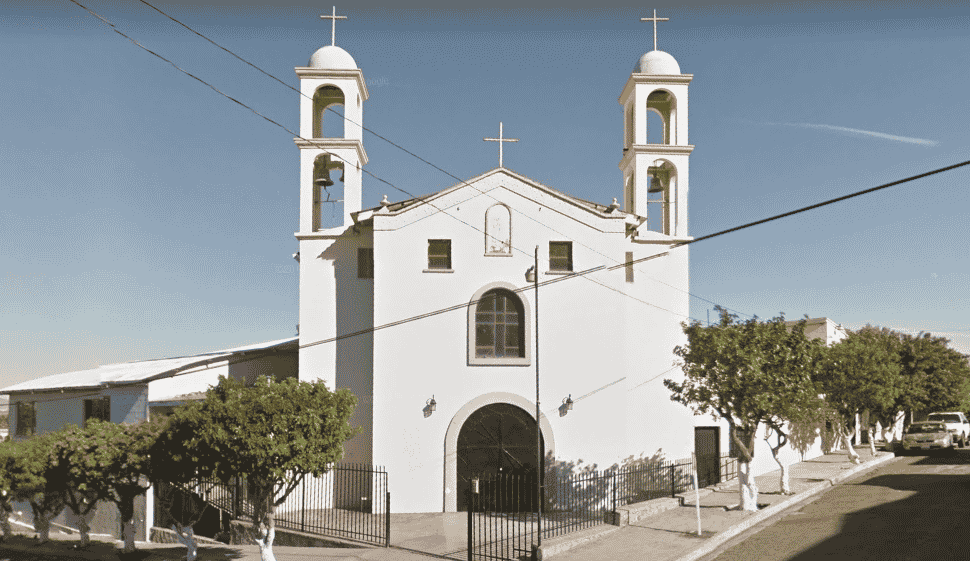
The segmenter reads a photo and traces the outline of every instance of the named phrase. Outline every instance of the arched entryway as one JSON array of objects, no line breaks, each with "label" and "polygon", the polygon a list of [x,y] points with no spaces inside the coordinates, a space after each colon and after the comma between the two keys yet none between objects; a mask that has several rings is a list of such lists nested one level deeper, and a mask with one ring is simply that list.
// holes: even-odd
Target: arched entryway
[{"label": "arched entryway", "polygon": [[[536,422],[534,417],[518,406],[507,403],[493,403],[475,410],[463,423],[458,435],[457,450],[457,507],[459,511],[467,510],[467,492],[474,478],[488,480],[505,475],[521,476],[534,483],[536,474],[543,472],[541,463],[545,453],[544,442],[540,441],[540,454],[536,455]],[[526,497],[536,496],[534,490],[521,489]],[[482,488],[482,493],[489,490]]]}]

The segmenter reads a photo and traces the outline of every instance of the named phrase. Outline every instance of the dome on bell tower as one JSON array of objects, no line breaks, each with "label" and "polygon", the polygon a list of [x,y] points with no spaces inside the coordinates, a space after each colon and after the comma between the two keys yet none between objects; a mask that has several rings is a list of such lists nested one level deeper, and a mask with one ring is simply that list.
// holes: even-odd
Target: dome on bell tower
[{"label": "dome on bell tower", "polygon": [[635,70],[637,73],[657,75],[679,75],[681,72],[679,65],[674,57],[665,51],[653,50],[641,56],[638,62]]},{"label": "dome on bell tower", "polygon": [[311,68],[334,70],[354,70],[358,68],[354,59],[349,53],[340,47],[332,45],[327,45],[314,52],[309,61],[308,66]]}]

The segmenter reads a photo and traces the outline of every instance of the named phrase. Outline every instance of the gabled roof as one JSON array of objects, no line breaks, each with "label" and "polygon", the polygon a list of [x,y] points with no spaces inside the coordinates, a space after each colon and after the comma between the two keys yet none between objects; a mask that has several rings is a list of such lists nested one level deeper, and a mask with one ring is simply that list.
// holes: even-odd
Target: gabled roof
[{"label": "gabled roof", "polygon": [[27,393],[145,383],[174,376],[191,369],[227,360],[232,357],[255,351],[278,350],[296,350],[298,346],[298,337],[289,338],[189,356],[104,365],[91,369],[47,376],[0,389],[0,393]]},{"label": "gabled roof", "polygon": [[602,218],[626,218],[630,215],[619,210],[618,205],[602,205],[572,196],[540,183],[534,180],[503,167],[499,167],[473,178],[458,183],[440,191],[423,196],[394,203],[386,203],[350,214],[356,223],[367,222],[376,214],[391,216],[400,214],[430,203],[455,191],[467,187],[471,187],[475,183],[494,175],[503,174],[533,187],[580,209],[584,210]]}]

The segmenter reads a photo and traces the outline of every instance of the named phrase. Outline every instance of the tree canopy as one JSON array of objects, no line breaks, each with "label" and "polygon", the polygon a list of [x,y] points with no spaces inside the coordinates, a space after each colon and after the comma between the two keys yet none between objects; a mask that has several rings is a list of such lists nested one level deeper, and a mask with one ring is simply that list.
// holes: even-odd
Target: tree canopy
[{"label": "tree canopy", "polygon": [[738,450],[741,467],[741,495],[743,509],[756,510],[757,492],[753,478],[746,477],[754,454],[755,433],[760,423],[765,423],[783,434],[786,421],[804,416],[805,412],[817,407],[818,392],[812,378],[818,361],[820,345],[804,336],[804,321],[791,325],[786,324],[783,315],[763,322],[756,317],[745,321],[719,306],[719,323],[706,326],[697,321],[683,327],[688,339],[687,345],[677,347],[674,352],[683,362],[684,381],[665,379],[664,384],[672,392],[671,399],[686,405],[699,414],[712,414],[729,422],[731,437]]},{"label": "tree canopy", "polygon": [[173,446],[171,460],[179,464],[173,473],[183,479],[196,472],[200,477],[212,476],[228,484],[238,477],[246,479],[258,527],[257,540],[264,560],[273,559],[271,547],[275,530],[274,511],[307,475],[320,476],[342,457],[344,442],[357,432],[348,422],[356,405],[356,398],[347,388],[332,393],[323,382],[300,382],[294,379],[275,381],[260,377],[250,388],[233,379],[222,377],[217,386],[209,390],[204,400],[177,411],[161,441],[162,446]]}]

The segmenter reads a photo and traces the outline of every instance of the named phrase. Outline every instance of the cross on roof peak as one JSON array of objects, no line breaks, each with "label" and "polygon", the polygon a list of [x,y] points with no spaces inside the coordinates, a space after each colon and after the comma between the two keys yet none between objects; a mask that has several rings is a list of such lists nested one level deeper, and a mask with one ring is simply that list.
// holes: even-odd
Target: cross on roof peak
[{"label": "cross on roof peak", "polygon": [[658,50],[657,47],[657,22],[664,21],[669,21],[669,18],[658,18],[656,13],[656,9],[653,9],[653,18],[641,18],[641,21],[650,21],[653,23],[654,39],[654,50]]},{"label": "cross on roof peak", "polygon": [[519,139],[504,138],[503,125],[500,121],[500,132],[498,138],[483,138],[484,141],[494,141],[499,143],[499,167],[503,167],[503,146],[505,142],[518,142]]},{"label": "cross on roof peak", "polygon": [[347,16],[336,16],[335,6],[334,5],[331,15],[320,15],[321,19],[332,19],[332,39],[331,46],[335,46],[335,24],[337,19],[347,19]]}]

